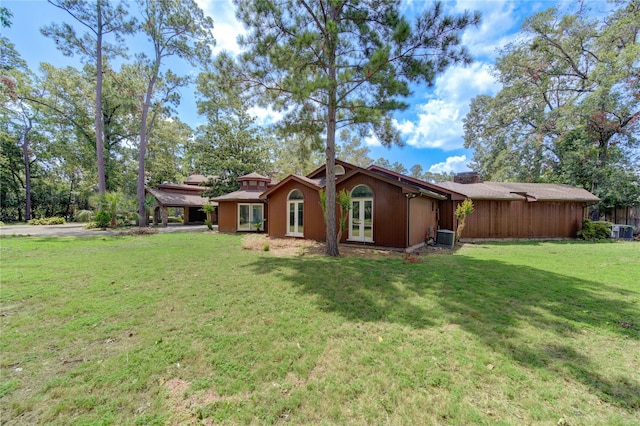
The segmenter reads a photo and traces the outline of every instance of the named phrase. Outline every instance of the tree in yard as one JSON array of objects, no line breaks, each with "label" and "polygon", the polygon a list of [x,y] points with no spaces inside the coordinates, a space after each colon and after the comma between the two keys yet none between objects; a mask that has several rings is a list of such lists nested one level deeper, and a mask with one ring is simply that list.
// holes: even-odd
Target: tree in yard
[{"label": "tree in yard", "polygon": [[269,154],[270,139],[261,130],[254,125],[254,120],[241,110],[235,114],[227,114],[216,122],[202,126],[198,129],[196,139],[188,148],[188,155],[193,161],[192,168],[206,175],[216,176],[209,189],[203,194],[211,198],[231,192],[239,189],[238,177],[254,172],[266,174],[270,171]]},{"label": "tree in yard", "polygon": [[458,226],[456,230],[456,241],[460,241],[461,235],[466,223],[466,219],[474,210],[474,206],[472,200],[467,198],[460,204],[458,204],[454,213],[458,221]]},{"label": "tree in yard", "polygon": [[351,134],[347,131],[342,131],[340,137],[342,143],[336,145],[336,158],[349,163],[365,168],[372,164],[373,160],[369,156],[370,149],[367,145],[363,145],[361,139],[356,135]]},{"label": "tree in yard", "polygon": [[[153,47],[151,56],[139,55],[140,63],[146,72],[147,81],[146,90],[142,97],[139,141],[137,191],[139,222],[140,226],[147,226],[147,213],[145,207],[145,161],[148,142],[154,122],[149,116],[154,100],[160,106],[172,99],[177,102],[178,94],[175,89],[188,83],[188,78],[180,77],[169,71],[162,73],[162,66],[168,57],[176,56],[186,60],[193,65],[201,65],[209,59],[211,54],[210,45],[216,43],[211,32],[213,25],[213,20],[205,15],[194,0],[139,0],[142,17],[141,29],[147,36]],[[163,94],[158,93],[158,83],[163,81],[164,86]]]},{"label": "tree in yard", "polygon": [[[563,183],[581,186],[602,198],[602,204],[640,203],[638,192],[629,193],[623,189],[636,185],[640,177],[637,166],[638,132],[640,128],[640,75],[637,64],[640,59],[640,0],[626,2],[611,2],[616,8],[599,21],[592,18],[583,10],[562,17],[557,9],[546,10],[528,19],[523,26],[525,37],[505,49],[496,64],[496,74],[503,87],[495,97],[481,95],[473,99],[469,113],[465,119],[465,147],[474,149],[473,167],[484,179]],[[619,197],[609,197],[616,192]]]},{"label": "tree in yard", "polygon": [[[123,55],[126,47],[122,36],[133,32],[135,20],[128,18],[125,3],[103,0],[88,1],[84,0],[47,0],[53,5],[65,11],[87,31],[81,35],[77,34],[74,27],[64,22],[62,25],[52,24],[43,28],[41,33],[54,39],[57,46],[65,55],[70,56],[77,54],[95,64],[95,104],[94,113],[96,154],[98,174],[98,189],[100,194],[104,195],[106,188],[104,158],[102,96],[104,71],[103,66],[103,59]],[[108,36],[113,36],[115,40],[114,44],[108,43],[104,38]]]},{"label": "tree in yard", "polygon": [[331,256],[339,255],[337,243],[335,169],[336,131],[343,128],[357,129],[361,137],[373,134],[385,145],[401,144],[399,133],[393,126],[392,112],[408,107],[402,99],[410,94],[409,82],[433,83],[435,76],[450,64],[471,61],[466,50],[460,46],[459,34],[468,26],[479,22],[479,16],[466,13],[457,17],[446,16],[439,2],[411,23],[399,12],[399,1],[380,2],[375,0],[353,1],[318,0],[270,1],[236,0],[238,18],[248,26],[250,33],[239,41],[249,50],[239,58],[241,63],[237,70],[240,79],[267,103],[286,113],[281,126],[289,132],[307,135],[320,142],[324,135],[327,201],[326,230],[326,253]]}]

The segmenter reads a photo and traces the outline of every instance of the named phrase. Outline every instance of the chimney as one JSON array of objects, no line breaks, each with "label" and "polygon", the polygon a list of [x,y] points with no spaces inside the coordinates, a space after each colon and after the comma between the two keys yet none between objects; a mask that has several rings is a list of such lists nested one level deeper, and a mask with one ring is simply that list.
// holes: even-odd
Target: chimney
[{"label": "chimney", "polygon": [[457,183],[464,184],[468,184],[481,183],[482,181],[478,172],[465,172],[461,173],[458,173],[454,175],[454,182]]}]

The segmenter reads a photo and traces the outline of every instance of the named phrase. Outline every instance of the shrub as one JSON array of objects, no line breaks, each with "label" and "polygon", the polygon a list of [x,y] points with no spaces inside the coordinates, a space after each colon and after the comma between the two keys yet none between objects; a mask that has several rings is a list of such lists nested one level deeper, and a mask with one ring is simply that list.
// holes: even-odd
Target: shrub
[{"label": "shrub", "polygon": [[474,210],[474,206],[472,200],[467,198],[462,203],[457,205],[455,212],[455,216],[458,218],[459,222],[458,227],[456,231],[456,241],[460,240],[462,232],[465,226],[466,217],[470,215]]},{"label": "shrub", "polygon": [[209,230],[213,230],[213,225],[211,221],[209,220],[205,220],[205,223]]},{"label": "shrub", "polygon": [[578,237],[587,240],[595,241],[599,240],[603,240],[609,238],[611,234],[611,229],[612,223],[608,222],[596,222],[586,219],[583,223],[583,227],[578,233]]},{"label": "shrub", "polygon": [[270,251],[270,247],[268,242],[265,242],[263,245],[263,251],[268,252],[266,251]]},{"label": "shrub", "polygon": [[86,223],[91,221],[93,217],[93,212],[90,210],[80,210],[75,213],[75,220],[78,222]]},{"label": "shrub", "polygon": [[31,225],[37,225],[35,226],[46,225],[53,225],[62,224],[66,223],[64,218],[60,217],[52,217],[48,218],[32,219],[28,222]]},{"label": "shrub", "polygon": [[5,223],[2,221],[0,221],[0,227],[5,226]]},{"label": "shrub", "polygon": [[118,215],[117,218],[117,226],[120,227],[130,227],[131,225],[131,221],[129,220],[128,216],[124,215]]},{"label": "shrub", "polygon": [[94,217],[94,221],[97,227],[100,228],[107,228],[110,224],[111,220],[111,216],[108,212],[104,210],[101,210],[96,213]]},{"label": "shrub", "polygon": [[168,217],[168,223],[182,223],[183,221],[184,220],[180,217]]}]

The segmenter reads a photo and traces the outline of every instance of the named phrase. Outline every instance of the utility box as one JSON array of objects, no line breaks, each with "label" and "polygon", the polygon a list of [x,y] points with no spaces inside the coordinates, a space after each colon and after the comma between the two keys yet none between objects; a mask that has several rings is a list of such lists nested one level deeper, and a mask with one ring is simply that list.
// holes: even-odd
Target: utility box
[{"label": "utility box", "polygon": [[437,231],[436,242],[437,246],[449,248],[454,248],[455,242],[455,232],[450,230],[443,229]]},{"label": "utility box", "polygon": [[633,240],[633,227],[629,225],[616,224],[611,227],[611,238],[614,239]]}]

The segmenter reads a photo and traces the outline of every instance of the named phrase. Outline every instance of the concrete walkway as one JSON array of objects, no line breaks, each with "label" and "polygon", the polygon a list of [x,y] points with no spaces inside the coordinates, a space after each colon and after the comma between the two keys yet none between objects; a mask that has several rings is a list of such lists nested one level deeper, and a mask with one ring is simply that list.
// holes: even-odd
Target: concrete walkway
[{"label": "concrete walkway", "polygon": [[[25,225],[12,225],[0,227],[0,236],[18,235],[27,236],[48,236],[52,237],[71,236],[93,236],[118,235],[127,232],[127,229],[110,230],[88,229],[83,228],[84,224],[80,223],[69,223],[61,225],[47,225],[43,226]],[[202,232],[207,230],[207,225],[193,225],[171,224],[167,227],[150,227],[161,233],[172,232]],[[213,230],[217,230],[216,226]]]}]

